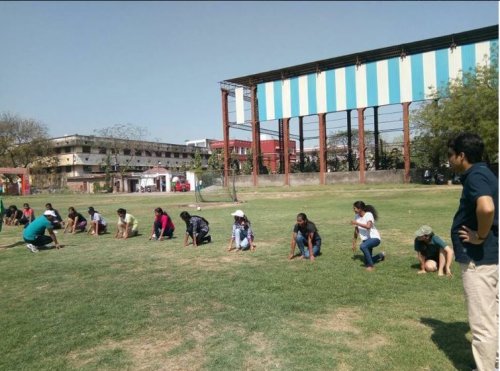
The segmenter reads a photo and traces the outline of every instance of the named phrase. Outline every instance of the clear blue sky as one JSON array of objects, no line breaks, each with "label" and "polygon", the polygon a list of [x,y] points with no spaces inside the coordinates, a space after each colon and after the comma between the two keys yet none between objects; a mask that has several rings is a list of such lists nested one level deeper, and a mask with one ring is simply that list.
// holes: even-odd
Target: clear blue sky
[{"label": "clear blue sky", "polygon": [[[9,112],[38,120],[47,126],[52,137],[74,134],[93,135],[95,129],[126,123],[147,128],[150,140],[181,144],[187,139],[222,138],[220,81],[294,65],[498,24],[498,2],[461,1],[449,2],[300,2],[43,2],[37,2],[0,2],[0,112]],[[250,133],[231,129],[231,137],[250,138]]]}]

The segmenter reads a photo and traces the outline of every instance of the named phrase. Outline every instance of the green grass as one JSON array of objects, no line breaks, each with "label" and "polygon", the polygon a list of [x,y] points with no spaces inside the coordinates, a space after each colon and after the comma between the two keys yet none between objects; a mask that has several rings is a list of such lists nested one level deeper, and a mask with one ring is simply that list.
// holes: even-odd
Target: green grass
[{"label": "green grass", "polygon": [[[453,263],[454,278],[440,278],[435,274],[417,275],[418,266],[412,243],[414,231],[422,224],[430,224],[440,236],[449,242],[449,230],[462,188],[454,186],[371,186],[355,185],[269,188],[239,190],[240,204],[206,203],[199,212],[194,207],[194,194],[62,195],[41,195],[26,197],[4,197],[4,205],[29,202],[39,216],[46,201],[65,214],[68,206],[74,206],[82,213],[91,205],[103,214],[112,228],[109,234],[96,238],[83,234],[57,236],[65,248],[30,253],[21,241],[21,227],[5,227],[0,234],[0,261],[0,370],[91,370],[100,369],[158,370],[439,370],[470,369],[473,362],[459,266]],[[374,273],[363,270],[360,252],[351,253],[352,202],[362,200],[375,206],[381,216],[377,224],[383,239],[380,249],[387,252],[387,260],[377,265]],[[305,212],[317,225],[323,240],[322,255],[314,262],[287,259],[292,228],[297,212]],[[256,252],[226,253],[232,221],[230,212],[242,208],[252,221],[257,245]],[[209,219],[213,243],[197,248],[182,248],[183,226],[178,214],[184,209]],[[176,225],[176,239],[162,242],[148,241],[154,209],[158,205],[168,210]],[[113,239],[117,207],[124,207],[139,219],[141,236],[122,241]]]}]

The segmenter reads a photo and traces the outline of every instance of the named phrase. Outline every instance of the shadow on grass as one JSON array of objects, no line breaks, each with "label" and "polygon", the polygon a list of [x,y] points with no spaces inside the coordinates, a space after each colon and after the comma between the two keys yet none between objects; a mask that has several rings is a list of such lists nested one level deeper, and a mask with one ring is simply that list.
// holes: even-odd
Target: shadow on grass
[{"label": "shadow on grass", "polygon": [[420,318],[423,324],[432,328],[433,332],[431,339],[436,345],[449,359],[457,370],[469,370],[475,367],[470,343],[466,336],[469,330],[469,325],[465,322],[452,322],[448,323],[432,318]]},{"label": "shadow on grass", "polygon": [[23,241],[18,241],[8,245],[4,245],[0,246],[0,248],[4,248],[3,249],[7,248],[11,248],[25,244],[25,242]]}]

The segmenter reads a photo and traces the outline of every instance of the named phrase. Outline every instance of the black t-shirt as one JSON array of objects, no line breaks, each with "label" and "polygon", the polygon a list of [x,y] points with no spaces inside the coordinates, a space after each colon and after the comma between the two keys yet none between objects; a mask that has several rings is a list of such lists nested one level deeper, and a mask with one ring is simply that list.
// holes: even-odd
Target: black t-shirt
[{"label": "black t-shirt", "polygon": [[[474,260],[476,264],[496,264],[498,261],[498,180],[485,163],[476,163],[461,176],[461,181],[463,185],[463,189],[460,201],[459,207],[454,217],[451,232],[451,237],[456,258],[459,263],[467,263],[471,260]],[[495,211],[493,224],[487,238],[482,245],[475,245],[463,242],[459,237],[458,232],[464,224],[473,230],[477,230],[478,224],[476,214],[476,205],[477,199],[482,196],[491,196],[494,203]]]},{"label": "black t-shirt", "polygon": [[310,221],[307,222],[307,223],[302,226],[301,226],[297,223],[294,225],[293,232],[296,233],[300,232],[305,238],[311,233],[313,233],[313,237],[312,240],[313,244],[319,240],[321,240],[321,238],[316,227],[314,223]]}]

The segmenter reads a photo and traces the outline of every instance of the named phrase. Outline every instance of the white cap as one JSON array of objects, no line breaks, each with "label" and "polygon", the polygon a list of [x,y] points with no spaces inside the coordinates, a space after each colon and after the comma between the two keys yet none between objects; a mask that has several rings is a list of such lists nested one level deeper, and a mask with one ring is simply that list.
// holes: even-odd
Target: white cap
[{"label": "white cap", "polygon": [[236,210],[235,212],[231,214],[232,216],[243,217],[245,216],[244,212],[241,210]]},{"label": "white cap", "polygon": [[46,210],[44,213],[44,215],[48,216],[57,217],[56,213],[52,210]]}]

